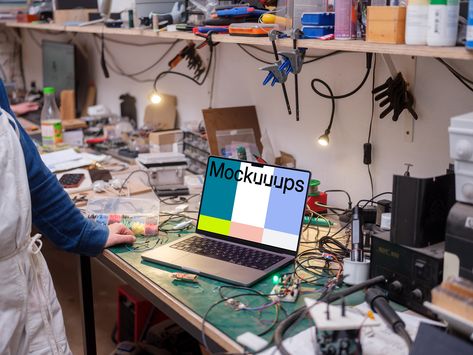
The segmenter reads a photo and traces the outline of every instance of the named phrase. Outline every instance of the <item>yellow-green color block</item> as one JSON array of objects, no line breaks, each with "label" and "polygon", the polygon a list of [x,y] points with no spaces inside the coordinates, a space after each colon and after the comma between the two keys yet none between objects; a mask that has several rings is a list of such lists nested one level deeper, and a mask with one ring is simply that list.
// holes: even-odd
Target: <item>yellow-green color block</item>
[{"label": "yellow-green color block", "polygon": [[231,221],[207,216],[201,214],[199,217],[198,229],[207,231],[218,234],[229,235],[230,229]]}]

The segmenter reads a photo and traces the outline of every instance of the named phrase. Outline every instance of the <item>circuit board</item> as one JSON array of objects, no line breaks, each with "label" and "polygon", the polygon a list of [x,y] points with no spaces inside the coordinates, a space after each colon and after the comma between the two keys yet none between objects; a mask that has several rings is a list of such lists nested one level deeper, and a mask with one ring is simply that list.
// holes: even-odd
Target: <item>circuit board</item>
[{"label": "circuit board", "polygon": [[280,278],[278,283],[274,285],[274,286],[270,293],[273,300],[279,299],[280,302],[288,302],[292,303],[296,302],[299,294],[301,285],[301,281],[292,274],[285,274]]}]

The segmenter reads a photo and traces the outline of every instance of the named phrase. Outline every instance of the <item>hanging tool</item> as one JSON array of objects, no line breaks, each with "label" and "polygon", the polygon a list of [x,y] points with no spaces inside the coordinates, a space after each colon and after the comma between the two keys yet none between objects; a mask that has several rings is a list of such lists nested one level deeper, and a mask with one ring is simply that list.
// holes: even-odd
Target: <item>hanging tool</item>
[{"label": "hanging tool", "polygon": [[[271,80],[271,86],[273,86],[277,83],[280,83],[281,85],[285,85],[285,81],[287,80],[287,73],[284,71],[280,69],[283,62],[279,61],[275,63],[261,68],[260,69],[260,70],[264,70],[269,72],[263,82],[263,85],[267,85]],[[288,113],[291,114],[290,107],[290,105],[288,101],[288,99],[285,95],[286,103],[286,104],[288,108]]]},{"label": "hanging tool", "polygon": [[[275,30],[271,30],[268,35],[272,45],[272,47],[276,62],[279,63],[280,61],[278,53],[276,44],[276,40],[282,33],[282,32]],[[284,81],[279,81],[281,84],[285,101],[288,113],[291,116],[292,112],[287,92],[286,86]],[[287,79],[287,74],[286,77]]]},{"label": "hanging tool", "polygon": [[413,107],[414,105],[414,97],[408,90],[408,85],[404,79],[402,73],[398,73],[393,80],[390,76],[386,81],[386,82],[375,88],[372,92],[376,94],[375,99],[377,101],[382,100],[380,103],[380,107],[384,108],[386,106],[385,110],[380,114],[380,118],[383,118],[393,111],[392,121],[397,121],[401,113],[406,109],[409,111],[414,119],[419,118]]},{"label": "hanging tool", "polygon": [[291,63],[295,81],[295,90],[296,112],[296,121],[299,121],[299,92],[298,79],[298,75],[302,69],[303,57],[302,53],[298,50],[297,45],[297,40],[303,36],[303,32],[299,29],[294,29],[291,34],[291,37],[293,41],[293,50],[295,57]]}]

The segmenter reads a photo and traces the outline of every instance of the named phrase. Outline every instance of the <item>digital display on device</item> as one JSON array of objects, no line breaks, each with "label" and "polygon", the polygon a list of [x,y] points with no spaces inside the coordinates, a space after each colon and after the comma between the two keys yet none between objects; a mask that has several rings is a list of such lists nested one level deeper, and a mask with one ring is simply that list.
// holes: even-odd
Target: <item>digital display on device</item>
[{"label": "digital display on device", "polygon": [[197,227],[198,231],[208,232],[222,236],[232,237],[291,251],[297,251],[299,238],[306,201],[310,172],[306,171],[215,157],[209,157]]}]

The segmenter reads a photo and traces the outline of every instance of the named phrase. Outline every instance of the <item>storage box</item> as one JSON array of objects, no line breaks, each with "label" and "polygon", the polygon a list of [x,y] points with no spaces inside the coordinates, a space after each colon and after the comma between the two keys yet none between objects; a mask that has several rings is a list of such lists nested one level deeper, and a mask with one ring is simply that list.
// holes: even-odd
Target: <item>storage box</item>
[{"label": "storage box", "polygon": [[57,24],[62,24],[70,22],[72,23],[79,22],[87,22],[89,17],[89,13],[92,13],[98,11],[95,9],[70,9],[66,10],[54,10],[54,22]]},{"label": "storage box", "polygon": [[150,153],[171,152],[180,152],[182,144],[183,138],[183,132],[180,130],[166,130],[168,131],[150,132],[149,136]]},{"label": "storage box", "polygon": [[158,234],[159,218],[159,213],[160,207],[159,200],[118,197],[106,197],[102,198],[94,198],[89,200],[86,208],[86,212],[89,219],[95,220],[99,224],[107,225],[115,223],[121,223],[132,230],[135,235],[153,236]]},{"label": "storage box", "polygon": [[406,8],[398,6],[368,6],[367,15],[367,29],[366,42],[381,43],[401,44],[405,43],[405,32]]}]

